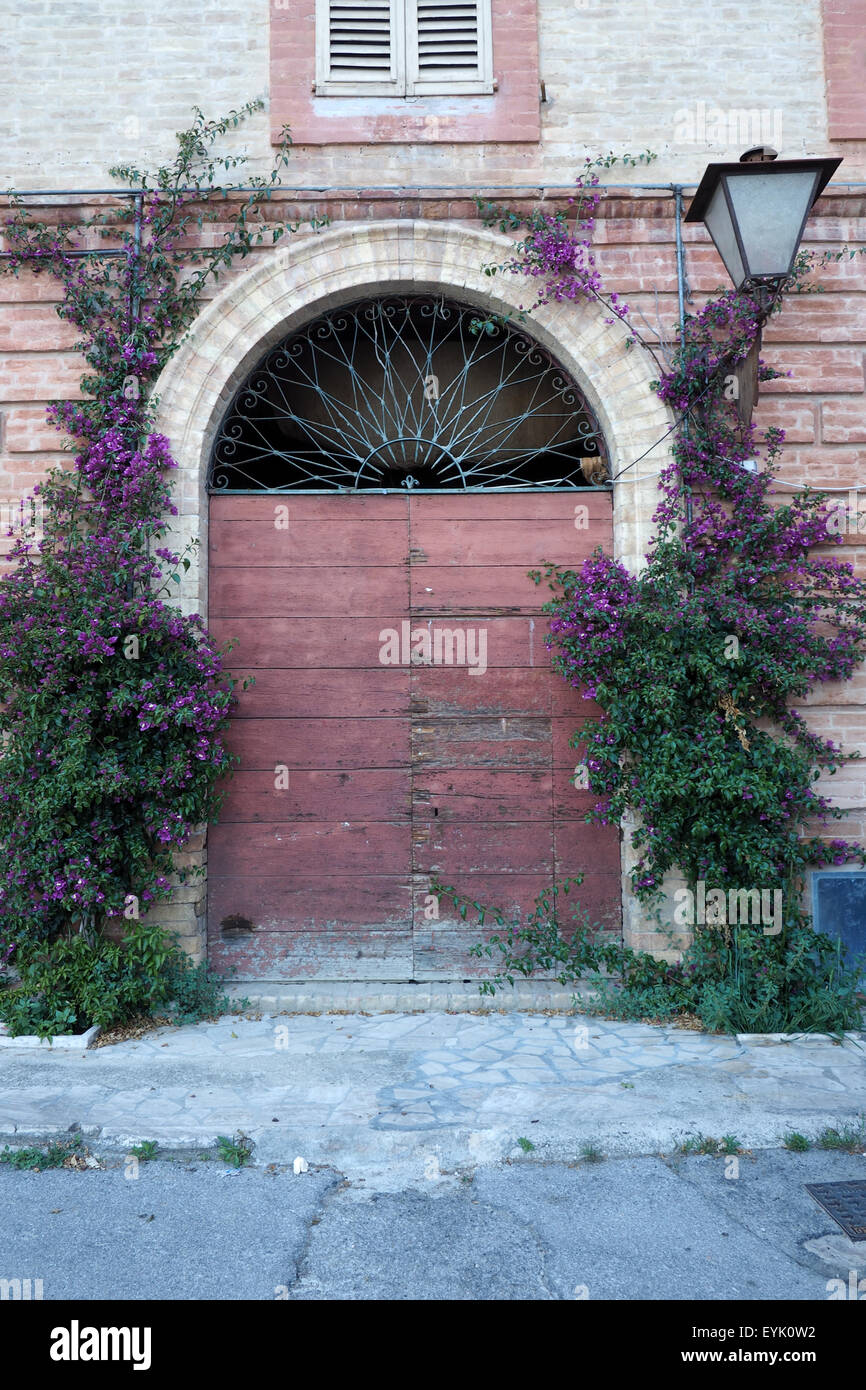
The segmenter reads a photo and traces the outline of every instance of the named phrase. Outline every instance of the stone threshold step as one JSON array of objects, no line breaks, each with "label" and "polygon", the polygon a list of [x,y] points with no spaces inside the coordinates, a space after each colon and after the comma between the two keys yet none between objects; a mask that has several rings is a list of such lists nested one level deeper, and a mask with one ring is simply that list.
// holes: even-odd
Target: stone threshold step
[{"label": "stone threshold step", "polygon": [[480,995],[477,982],[443,981],[415,982],[364,981],[358,982],[315,980],[279,982],[233,982],[226,992],[232,1000],[249,999],[251,1008],[267,1012],[282,1012],[307,1014],[365,1012],[370,1013],[447,1011],[452,1012],[574,1012],[574,994],[585,998],[587,988],[580,986],[575,990],[545,981],[521,981],[497,991],[495,995]]}]

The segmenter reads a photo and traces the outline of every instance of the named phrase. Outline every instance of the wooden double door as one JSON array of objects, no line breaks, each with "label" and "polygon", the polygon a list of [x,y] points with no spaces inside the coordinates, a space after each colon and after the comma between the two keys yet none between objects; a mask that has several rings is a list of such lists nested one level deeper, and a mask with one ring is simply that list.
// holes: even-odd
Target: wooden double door
[{"label": "wooden double door", "polygon": [[214,495],[210,510],[210,626],[218,640],[237,639],[228,663],[235,675],[256,680],[240,697],[228,742],[240,758],[218,823],[208,835],[208,915],[211,958],[221,967],[235,965],[240,980],[345,979],[465,979],[484,970],[468,953],[482,932],[429,894],[433,874],[473,899],[503,908],[528,907],[549,884],[583,870],[581,902],[608,930],[620,927],[619,832],[583,822],[591,797],[571,782],[578,756],[569,739],[597,710],[551,671],[542,604],[549,594],[526,575],[548,560],[574,568],[596,545],[611,546],[611,501],[608,492]]}]

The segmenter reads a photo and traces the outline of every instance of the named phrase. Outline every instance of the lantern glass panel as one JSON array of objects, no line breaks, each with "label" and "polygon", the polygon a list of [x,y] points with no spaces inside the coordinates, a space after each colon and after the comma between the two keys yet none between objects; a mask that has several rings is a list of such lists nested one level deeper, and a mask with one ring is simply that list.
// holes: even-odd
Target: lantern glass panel
[{"label": "lantern glass panel", "polygon": [[714,192],[704,215],[704,221],[712,237],[716,247],[735,286],[739,287],[746,277],[746,272],[739,250],[725,195],[723,182],[719,182]]},{"label": "lantern glass panel", "polygon": [[[746,259],[746,271],[749,276],[781,276],[788,273],[794,260],[804,219],[812,201],[816,178],[815,171],[810,169],[805,171],[769,171],[765,174],[727,175],[726,180]],[[734,276],[735,285],[742,282]]]}]

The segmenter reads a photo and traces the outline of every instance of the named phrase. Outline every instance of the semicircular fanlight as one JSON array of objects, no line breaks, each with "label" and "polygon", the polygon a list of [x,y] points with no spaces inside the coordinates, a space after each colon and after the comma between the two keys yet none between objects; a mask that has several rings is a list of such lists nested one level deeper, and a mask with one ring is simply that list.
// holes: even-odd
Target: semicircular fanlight
[{"label": "semicircular fanlight", "polygon": [[605,441],[575,383],[537,342],[505,321],[479,317],[479,310],[437,297],[391,295],[328,312],[292,334],[268,352],[239,388],[222,422],[212,452],[209,485],[214,492],[417,488],[423,490],[574,488],[605,478]]}]

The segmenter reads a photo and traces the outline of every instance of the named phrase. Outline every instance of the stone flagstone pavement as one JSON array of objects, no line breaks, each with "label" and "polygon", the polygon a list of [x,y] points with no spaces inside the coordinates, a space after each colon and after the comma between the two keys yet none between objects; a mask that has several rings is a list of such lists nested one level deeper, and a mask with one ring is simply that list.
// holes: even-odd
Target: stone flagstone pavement
[{"label": "stone flagstone pavement", "polygon": [[732,1135],[748,1148],[775,1146],[792,1128],[808,1135],[866,1114],[866,1037],[850,1035],[840,1044],[822,1036],[775,1043],[571,1015],[548,1016],[515,1012],[239,1017],[182,1028],[163,1028],[141,1038],[85,1052],[4,1049],[0,1054],[0,1139],[27,1142],[80,1128],[95,1152],[117,1152],[148,1138],[167,1150],[198,1150],[213,1145],[217,1136],[241,1131],[255,1141],[255,1163],[291,1163],[296,1156],[340,1171],[351,1180],[387,1191],[521,1155],[520,1138],[530,1141],[539,1159],[574,1160],[587,1142],[619,1156],[672,1151],[687,1135]]}]

